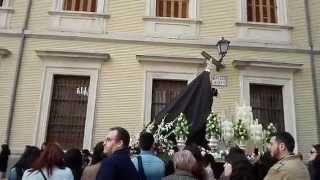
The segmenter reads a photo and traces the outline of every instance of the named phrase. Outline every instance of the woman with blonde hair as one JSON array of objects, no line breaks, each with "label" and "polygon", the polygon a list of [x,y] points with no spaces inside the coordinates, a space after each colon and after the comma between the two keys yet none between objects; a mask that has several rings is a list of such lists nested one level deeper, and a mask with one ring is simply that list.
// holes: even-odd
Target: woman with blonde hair
[{"label": "woman with blonde hair", "polygon": [[162,180],[196,180],[196,179],[192,173],[192,171],[197,165],[197,164],[196,160],[192,154],[189,150],[184,150],[175,153],[173,159],[175,171],[172,175],[162,178]]},{"label": "woman with blonde hair", "polygon": [[25,171],[23,175],[22,180],[74,180],[74,178],[72,174],[72,172],[69,168],[65,167],[63,159],[64,155],[63,151],[62,150],[59,145],[55,144],[51,144],[49,143],[41,154],[39,158],[36,160],[31,169]]}]

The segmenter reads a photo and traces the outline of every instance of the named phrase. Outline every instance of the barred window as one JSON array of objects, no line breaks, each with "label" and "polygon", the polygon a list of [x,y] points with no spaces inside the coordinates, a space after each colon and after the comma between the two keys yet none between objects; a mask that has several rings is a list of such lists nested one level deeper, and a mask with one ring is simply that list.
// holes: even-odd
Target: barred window
[{"label": "barred window", "polygon": [[269,123],[273,123],[277,129],[277,130],[282,131],[286,130],[285,129],[284,122],[284,112],[283,105],[282,86],[268,85],[254,84],[250,84],[250,105],[251,103],[254,119],[258,118],[262,125],[266,128]]},{"label": "barred window", "polygon": [[256,22],[273,23],[277,23],[277,11],[276,0],[247,0],[247,20],[250,22]]},{"label": "barred window", "polygon": [[163,108],[164,108],[169,104],[173,102],[176,98],[187,86],[187,81],[171,80],[159,80],[155,79],[157,80],[153,80],[152,97],[151,117],[152,120]]},{"label": "barred window", "polygon": [[64,0],[63,9],[63,10],[70,11],[77,11],[92,12],[96,12],[97,10],[97,0]]},{"label": "barred window", "polygon": [[89,87],[90,77],[84,76],[74,76],[54,75],[53,90],[51,102],[49,119],[48,124],[46,142],[58,142],[64,149],[77,148],[83,148],[83,142],[85,126],[87,108],[88,98],[88,91]]},{"label": "barred window", "polygon": [[188,18],[189,0],[157,0],[156,3],[156,16],[161,17],[167,17],[184,18]]}]

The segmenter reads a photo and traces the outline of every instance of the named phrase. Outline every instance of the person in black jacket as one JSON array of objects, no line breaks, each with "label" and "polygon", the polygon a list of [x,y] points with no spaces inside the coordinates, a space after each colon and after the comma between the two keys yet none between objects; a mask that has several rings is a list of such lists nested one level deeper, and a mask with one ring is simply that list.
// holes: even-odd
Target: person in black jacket
[{"label": "person in black jacket", "polygon": [[226,157],[225,160],[226,162],[224,166],[224,172],[220,179],[223,180],[227,179],[228,180],[256,180],[257,178],[254,172],[254,170],[253,166],[246,157],[245,152],[241,149],[238,147],[234,147],[230,149],[229,153]]},{"label": "person in black jacket", "polygon": [[140,177],[133,163],[130,158],[129,153],[129,148],[130,136],[127,130],[123,128],[119,127],[115,127],[110,129],[110,130],[104,141],[104,152],[108,157],[103,160],[101,166],[100,170],[97,176],[96,180],[140,180]]},{"label": "person in black jacket", "polygon": [[308,165],[309,173],[310,171],[311,180],[319,180],[320,178],[320,144],[316,144],[315,146],[314,144],[310,152],[310,156]]},{"label": "person in black jacket", "polygon": [[9,156],[11,153],[8,145],[7,144],[3,144],[1,147],[0,158],[0,180],[3,178],[5,178],[5,176],[7,168]]},{"label": "person in black jacket", "polygon": [[64,161],[66,166],[70,168],[74,177],[74,180],[79,180],[81,179],[82,171],[82,155],[80,150],[75,148],[71,148],[73,149],[69,149],[64,155]]}]

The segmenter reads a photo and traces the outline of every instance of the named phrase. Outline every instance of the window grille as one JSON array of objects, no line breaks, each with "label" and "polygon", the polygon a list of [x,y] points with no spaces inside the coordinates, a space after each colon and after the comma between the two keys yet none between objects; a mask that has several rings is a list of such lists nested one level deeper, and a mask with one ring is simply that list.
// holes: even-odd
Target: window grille
[{"label": "window grille", "polygon": [[163,17],[167,17],[184,18],[188,18],[188,11],[189,1],[187,0],[157,0],[156,3],[156,16]]},{"label": "window grille", "polygon": [[92,12],[96,12],[97,10],[97,0],[64,0],[63,9],[63,10],[68,11],[77,11]]},{"label": "window grille", "polygon": [[187,81],[167,80],[153,80],[152,97],[151,120],[152,119],[162,110],[162,109],[175,100],[175,99],[187,86]]},{"label": "window grille", "polygon": [[277,23],[277,13],[276,0],[247,0],[247,20],[250,22],[256,22],[273,23]]},{"label": "window grille", "polygon": [[54,78],[53,90],[52,95],[50,108],[50,112],[47,131],[47,142],[58,142],[64,149],[77,148],[82,148],[83,144],[84,132],[85,126],[88,96],[89,92],[88,91],[89,87],[90,77],[80,76],[69,76],[55,75]]},{"label": "window grille", "polygon": [[254,119],[257,117],[265,129],[267,127],[269,123],[273,123],[279,132],[280,131],[285,131],[284,120],[283,98],[282,93],[282,86],[265,85],[251,84],[250,85],[250,105],[251,103]]}]

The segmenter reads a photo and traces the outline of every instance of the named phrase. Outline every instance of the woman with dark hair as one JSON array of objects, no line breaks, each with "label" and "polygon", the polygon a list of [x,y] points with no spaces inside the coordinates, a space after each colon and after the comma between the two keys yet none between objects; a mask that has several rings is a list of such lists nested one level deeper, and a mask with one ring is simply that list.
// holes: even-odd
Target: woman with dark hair
[{"label": "woman with dark hair", "polygon": [[86,167],[83,172],[81,179],[82,180],[95,180],[98,172],[100,168],[101,164],[101,162],[105,157],[104,153],[103,152],[104,149],[103,142],[98,142],[94,148],[94,149],[92,157],[92,163],[91,165]]},{"label": "woman with dark hair", "polygon": [[257,178],[254,173],[253,170],[253,166],[246,157],[244,151],[238,147],[234,147],[230,149],[229,153],[226,157],[225,160],[226,162],[224,166],[224,172],[221,178],[219,179],[228,180],[256,180]]},{"label": "woman with dark hair", "polygon": [[1,148],[0,157],[0,180],[3,178],[5,178],[5,176],[7,168],[9,156],[11,153],[8,145],[6,144],[2,144]]},{"label": "woman with dark hair", "polygon": [[21,180],[23,175],[24,171],[31,168],[32,164],[40,155],[40,150],[38,147],[34,146],[26,146],[24,152],[16,164],[11,168],[9,176],[9,180]]},{"label": "woman with dark hair", "polygon": [[82,169],[83,169],[87,166],[91,164],[92,158],[92,156],[89,150],[88,149],[84,149],[81,151],[82,155]]},{"label": "woman with dark hair", "polygon": [[80,180],[82,173],[82,155],[80,150],[75,148],[74,148],[67,151],[64,156],[64,161],[66,166],[70,168],[73,174],[74,178],[74,180]]},{"label": "woman with dark hair", "polygon": [[25,171],[23,175],[22,180],[74,180],[72,173],[70,169],[64,166],[63,158],[64,154],[61,148],[57,144],[49,143],[41,154],[39,158],[34,162],[31,169]]},{"label": "woman with dark hair", "polygon": [[315,146],[314,144],[310,152],[310,156],[308,165],[309,173],[310,171],[311,180],[319,180],[320,178],[320,144],[316,144]]}]

